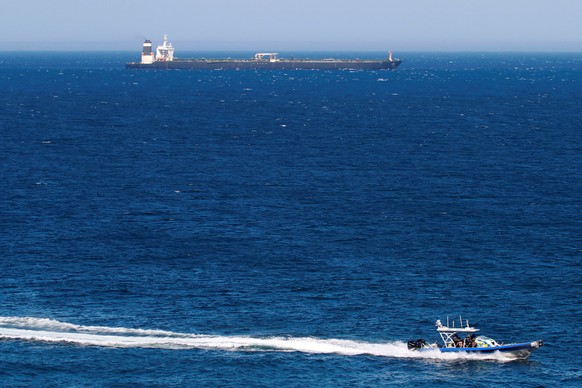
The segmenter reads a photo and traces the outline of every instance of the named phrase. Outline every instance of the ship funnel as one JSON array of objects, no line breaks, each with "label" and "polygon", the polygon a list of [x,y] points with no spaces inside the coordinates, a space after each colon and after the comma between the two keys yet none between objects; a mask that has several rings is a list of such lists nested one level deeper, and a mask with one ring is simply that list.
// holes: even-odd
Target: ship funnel
[{"label": "ship funnel", "polygon": [[149,40],[145,40],[143,44],[141,63],[148,64],[149,64],[153,63],[154,58],[154,54],[152,50],[152,42]]},{"label": "ship funnel", "polygon": [[145,55],[149,55],[152,51],[152,44],[150,40],[145,40],[143,45],[143,49],[142,54]]}]

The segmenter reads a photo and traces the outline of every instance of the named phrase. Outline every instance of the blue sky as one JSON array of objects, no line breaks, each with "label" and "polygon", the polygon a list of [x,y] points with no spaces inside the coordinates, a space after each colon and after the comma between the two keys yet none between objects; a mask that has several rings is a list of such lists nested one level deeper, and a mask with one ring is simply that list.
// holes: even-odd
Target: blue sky
[{"label": "blue sky", "polygon": [[0,49],[86,49],[139,50],[144,37],[151,38],[157,45],[166,32],[178,50],[360,50],[429,51],[582,51],[582,0],[327,0],[3,0],[0,15]]}]

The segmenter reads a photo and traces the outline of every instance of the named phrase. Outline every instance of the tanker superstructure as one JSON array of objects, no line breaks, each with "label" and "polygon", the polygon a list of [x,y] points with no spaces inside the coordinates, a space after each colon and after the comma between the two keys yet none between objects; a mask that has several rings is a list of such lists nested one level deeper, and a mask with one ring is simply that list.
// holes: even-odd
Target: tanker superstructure
[{"label": "tanker superstructure", "polygon": [[401,64],[401,60],[391,58],[393,53],[389,52],[388,57],[382,60],[354,59],[287,59],[279,58],[278,53],[270,52],[257,53],[252,59],[236,59],[226,58],[208,59],[204,58],[196,59],[188,59],[174,58],[174,48],[165,35],[163,44],[157,47],[154,57],[151,40],[145,40],[142,51],[141,62],[126,62],[126,68],[150,69],[206,69],[210,70],[227,69],[277,69],[284,70],[317,69],[350,69],[383,70],[395,69]]}]

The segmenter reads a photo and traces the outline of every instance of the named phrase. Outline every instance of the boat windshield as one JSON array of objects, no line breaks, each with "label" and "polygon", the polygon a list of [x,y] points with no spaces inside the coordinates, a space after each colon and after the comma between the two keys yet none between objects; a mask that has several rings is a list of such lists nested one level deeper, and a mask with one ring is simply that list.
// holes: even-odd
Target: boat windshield
[{"label": "boat windshield", "polygon": [[499,345],[495,340],[485,336],[477,336],[476,341],[477,347],[494,347],[499,346]]}]

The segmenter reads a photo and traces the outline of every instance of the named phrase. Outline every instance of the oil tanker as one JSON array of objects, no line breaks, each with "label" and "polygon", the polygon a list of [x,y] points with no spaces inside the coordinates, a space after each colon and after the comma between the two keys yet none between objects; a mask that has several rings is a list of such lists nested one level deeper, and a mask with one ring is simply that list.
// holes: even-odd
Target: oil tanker
[{"label": "oil tanker", "polygon": [[165,34],[163,44],[158,46],[154,55],[151,40],[145,40],[140,62],[126,62],[126,68],[139,69],[205,69],[212,70],[235,69],[277,69],[281,70],[320,69],[357,69],[372,70],[395,69],[401,64],[401,60],[392,58],[392,52],[389,52],[388,57],[382,60],[338,59],[299,59],[291,58],[287,59],[279,58],[278,53],[270,52],[257,53],[253,58],[241,59],[219,58],[215,59],[197,58],[189,59],[175,58],[173,45],[168,41]]}]

